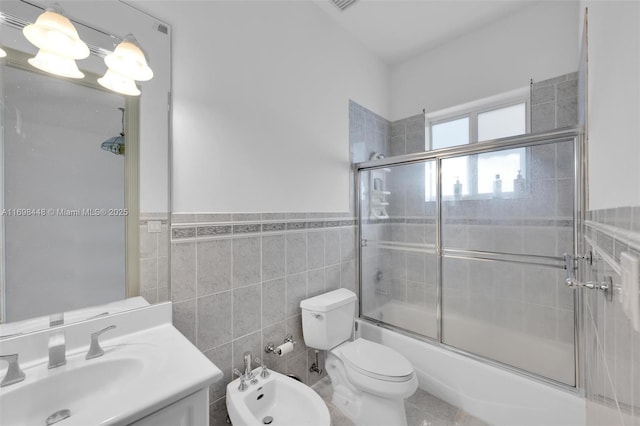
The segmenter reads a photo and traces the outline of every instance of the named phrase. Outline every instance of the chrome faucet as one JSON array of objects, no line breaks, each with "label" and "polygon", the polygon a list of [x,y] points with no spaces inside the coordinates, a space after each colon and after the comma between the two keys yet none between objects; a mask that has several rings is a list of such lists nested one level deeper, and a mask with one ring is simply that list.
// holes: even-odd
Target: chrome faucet
[{"label": "chrome faucet", "polygon": [[20,368],[18,361],[18,354],[3,355],[0,355],[0,360],[8,362],[8,367],[5,375],[3,379],[0,383],[0,387],[4,387],[9,385],[23,381],[25,378],[25,374]]},{"label": "chrome faucet", "polygon": [[241,392],[245,391],[248,387],[246,383],[245,377],[237,368],[233,368],[233,373],[239,377],[240,383],[237,389]]},{"label": "chrome faucet", "polygon": [[264,379],[264,378],[268,378],[270,374],[265,363],[259,358],[255,357],[255,362],[261,366],[261,370],[260,377]]},{"label": "chrome faucet", "polygon": [[105,351],[101,347],[99,343],[99,337],[104,333],[117,327],[114,324],[91,334],[91,341],[89,350],[86,355],[86,360],[99,357],[103,355]]},{"label": "chrome faucet", "polygon": [[252,356],[250,351],[246,351],[248,352],[244,352],[243,356],[244,366],[244,377],[249,380],[253,379],[252,364]]},{"label": "chrome faucet", "polygon": [[49,357],[48,368],[52,369],[66,364],[66,341],[64,332],[60,332],[54,334],[50,336],[49,341],[48,347],[49,351]]}]

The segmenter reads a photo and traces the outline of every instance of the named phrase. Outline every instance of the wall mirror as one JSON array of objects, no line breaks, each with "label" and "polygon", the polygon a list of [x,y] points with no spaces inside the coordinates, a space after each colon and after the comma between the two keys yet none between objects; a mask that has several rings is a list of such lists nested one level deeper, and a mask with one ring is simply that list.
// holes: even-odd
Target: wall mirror
[{"label": "wall mirror", "polygon": [[[50,3],[10,0],[0,6],[0,44],[7,54],[0,62],[0,85],[2,92],[2,131],[0,143],[0,206],[2,225],[0,229],[0,338],[169,300],[169,210],[170,29],[168,25],[122,1],[84,2],[60,1],[61,11],[72,23],[91,52],[88,58],[76,61],[85,76],[80,79],[61,77],[35,69],[29,61],[39,50],[23,36],[22,27],[36,21]],[[96,82],[108,71],[103,59],[129,34],[133,34],[145,53],[154,75],[151,80],[138,83],[141,96],[126,96],[106,89]]]}]

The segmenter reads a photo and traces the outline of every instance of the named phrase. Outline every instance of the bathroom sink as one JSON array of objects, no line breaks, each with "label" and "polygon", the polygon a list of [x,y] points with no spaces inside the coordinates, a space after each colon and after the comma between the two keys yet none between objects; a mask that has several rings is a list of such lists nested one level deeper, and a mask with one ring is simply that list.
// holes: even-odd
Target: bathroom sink
[{"label": "bathroom sink", "polygon": [[330,426],[330,415],[327,406],[318,394],[308,386],[291,378],[270,370],[270,376],[265,379],[259,377],[261,369],[257,368],[253,372],[259,383],[249,386],[244,392],[238,389],[240,381],[236,379],[227,385],[227,407],[230,418],[234,426],[255,426],[267,424],[273,426]]},{"label": "bathroom sink", "polygon": [[51,373],[38,377],[34,377],[22,386],[12,390],[9,386],[2,394],[2,410],[0,410],[0,422],[3,426],[26,425],[44,425],[47,418],[58,411],[68,409],[71,415],[69,419],[73,424],[77,418],[87,418],[85,412],[92,409],[90,403],[116,396],[120,390],[120,384],[129,380],[134,380],[143,374],[145,364],[141,359],[129,358],[113,359],[103,358],[94,360],[97,362],[83,362],[83,357],[77,356],[67,361],[67,365],[51,371]]},{"label": "bathroom sink", "polygon": [[[0,353],[19,353],[21,367],[25,374],[23,381],[0,388],[0,426],[17,426],[46,425],[48,417],[69,409],[69,417],[57,416],[59,426],[121,426],[134,424],[140,421],[144,424],[158,424],[157,417],[159,413],[176,408],[179,412],[182,402],[203,395],[202,404],[197,407],[198,422],[208,415],[206,390],[214,382],[222,378],[222,372],[188,341],[171,323],[171,304],[159,305],[73,324],[52,330],[45,330],[5,339],[0,342]],[[63,331],[66,336],[66,364],[56,368],[48,369],[48,346],[51,336]],[[86,360],[91,334],[112,325],[116,325],[100,341],[104,354],[96,358]],[[4,376],[7,363],[0,363],[0,377]],[[195,411],[190,405],[192,420]],[[169,420],[166,424],[174,424]]]}]

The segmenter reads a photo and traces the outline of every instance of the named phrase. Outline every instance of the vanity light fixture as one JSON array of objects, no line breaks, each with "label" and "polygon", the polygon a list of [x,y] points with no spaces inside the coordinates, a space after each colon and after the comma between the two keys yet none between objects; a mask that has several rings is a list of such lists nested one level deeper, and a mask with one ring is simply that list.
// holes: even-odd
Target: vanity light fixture
[{"label": "vanity light fixture", "polygon": [[79,38],[77,31],[69,19],[64,16],[58,4],[51,8],[47,8],[37,19],[35,23],[23,27],[23,34],[32,44],[39,48],[37,55],[27,61],[32,65],[39,69],[53,74],[71,78],[83,78],[84,74],[77,67],[75,60],[88,57],[90,53],[88,46]]},{"label": "vanity light fixture", "polygon": [[153,78],[153,72],[147,63],[145,55],[134,36],[132,34],[128,34],[123,41],[118,44],[113,53],[106,56],[104,60],[109,70],[132,80],[143,81],[147,81]]},{"label": "vanity light fixture", "polygon": [[6,57],[7,55],[6,51],[4,49],[0,48],[0,58]]},{"label": "vanity light fixture", "polygon": [[109,69],[108,69],[103,77],[102,77],[97,80],[100,85],[112,91],[129,96],[139,96],[141,93],[137,87],[134,80],[117,73]]},{"label": "vanity light fixture", "polygon": [[153,72],[147,63],[146,58],[136,39],[132,34],[128,34],[116,47],[113,53],[108,54],[104,59],[108,69],[103,77],[98,79],[98,83],[104,87],[121,94],[132,96],[139,96],[141,92],[135,84],[135,80],[142,81],[150,80],[153,76]]}]

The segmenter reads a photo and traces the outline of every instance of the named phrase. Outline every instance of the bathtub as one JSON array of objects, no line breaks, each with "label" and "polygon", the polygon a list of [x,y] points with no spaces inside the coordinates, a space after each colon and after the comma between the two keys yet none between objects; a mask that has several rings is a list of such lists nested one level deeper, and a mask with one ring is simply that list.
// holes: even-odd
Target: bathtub
[{"label": "bathtub", "polygon": [[[437,345],[407,336],[359,319],[358,323],[358,335],[366,339],[380,343],[395,349],[412,362],[417,374],[420,388],[494,425],[532,425],[584,426],[586,422],[586,402],[577,392],[562,389],[492,365],[487,364]],[[371,315],[383,317],[406,329],[415,329],[416,324],[425,324],[415,318],[421,314],[433,324],[433,313],[415,307],[415,312],[408,311],[407,305],[390,302]],[[509,342],[509,347],[494,346],[491,350],[503,357],[521,356],[521,352],[532,345],[550,344],[542,339],[531,338],[515,333],[501,337],[500,341]],[[458,339],[468,338],[471,345],[478,336],[482,336],[483,328],[492,326],[478,321],[465,321],[455,318],[448,318],[446,323],[450,330],[459,329],[455,334]],[[573,356],[571,351],[556,347],[557,342],[542,352],[546,355],[534,358],[538,363],[532,370],[556,369],[558,365],[565,365],[559,357]],[[424,329],[430,333],[436,330]]]}]

